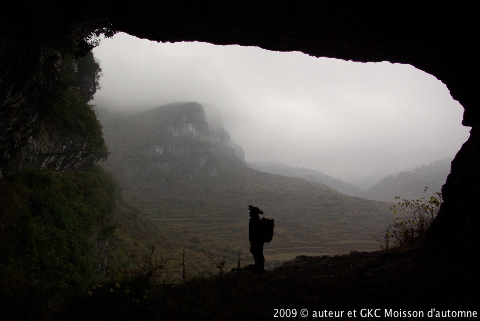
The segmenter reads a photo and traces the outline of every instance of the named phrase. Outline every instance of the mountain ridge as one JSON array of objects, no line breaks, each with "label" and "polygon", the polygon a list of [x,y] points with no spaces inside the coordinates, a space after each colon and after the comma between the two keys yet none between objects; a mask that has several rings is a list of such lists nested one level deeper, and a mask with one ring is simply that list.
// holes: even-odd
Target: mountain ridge
[{"label": "mountain ridge", "polygon": [[290,177],[302,178],[308,181],[325,184],[331,188],[338,191],[343,194],[356,197],[360,197],[362,194],[361,190],[357,187],[340,179],[335,178],[316,170],[296,167],[292,167],[280,162],[273,162],[264,161],[260,162],[256,162],[248,163],[248,166],[257,170]]},{"label": "mountain ridge", "polygon": [[257,162],[247,163],[248,167],[261,171],[291,177],[303,178],[308,181],[322,183],[339,192],[346,195],[368,199],[389,202],[394,202],[396,196],[405,199],[416,199],[426,196],[424,191],[426,186],[430,192],[440,192],[443,185],[450,171],[450,166],[451,158],[447,158],[427,164],[424,164],[413,169],[400,172],[386,176],[366,191],[361,191],[357,186],[325,174],[319,171],[311,169],[292,167],[280,162]]},{"label": "mountain ridge", "polygon": [[425,188],[428,188],[428,192],[441,192],[442,187],[445,183],[450,171],[451,158],[447,158],[430,163],[422,165],[410,171],[404,171],[400,172],[395,175],[387,176],[375,185],[363,193],[361,197],[382,201],[393,202],[397,196],[402,199],[417,199],[425,196]]}]

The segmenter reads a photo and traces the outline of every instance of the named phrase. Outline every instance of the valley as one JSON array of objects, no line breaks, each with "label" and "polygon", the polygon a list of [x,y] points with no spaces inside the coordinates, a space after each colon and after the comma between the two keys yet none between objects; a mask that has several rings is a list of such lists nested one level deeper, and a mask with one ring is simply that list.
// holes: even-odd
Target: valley
[{"label": "valley", "polygon": [[103,127],[104,136],[110,152],[108,160],[101,165],[117,177],[123,198],[139,210],[140,215],[153,223],[163,239],[155,245],[163,258],[168,257],[173,270],[177,271],[185,265],[191,273],[214,271],[219,262],[225,261],[226,268],[235,267],[240,259],[242,266],[252,263],[248,239],[248,205],[255,205],[262,209],[267,217],[275,219],[275,234],[272,242],[265,245],[267,268],[272,268],[299,255],[328,255],[343,254],[352,251],[370,251],[378,249],[379,245],[371,236],[382,234],[393,217],[389,210],[391,203],[367,200],[342,194],[321,183],[309,182],[305,180],[262,172],[249,168],[233,147],[228,134],[220,125],[213,129],[206,123],[202,105],[195,103],[178,103],[131,115],[125,115],[98,108],[98,115]]}]

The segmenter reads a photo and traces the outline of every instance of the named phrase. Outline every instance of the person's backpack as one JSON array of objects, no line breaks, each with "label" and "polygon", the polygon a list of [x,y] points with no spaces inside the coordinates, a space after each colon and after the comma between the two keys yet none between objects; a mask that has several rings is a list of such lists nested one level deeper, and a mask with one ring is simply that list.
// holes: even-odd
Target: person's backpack
[{"label": "person's backpack", "polygon": [[270,219],[263,217],[261,221],[262,225],[262,237],[264,242],[268,243],[272,240],[274,232],[274,219]]}]

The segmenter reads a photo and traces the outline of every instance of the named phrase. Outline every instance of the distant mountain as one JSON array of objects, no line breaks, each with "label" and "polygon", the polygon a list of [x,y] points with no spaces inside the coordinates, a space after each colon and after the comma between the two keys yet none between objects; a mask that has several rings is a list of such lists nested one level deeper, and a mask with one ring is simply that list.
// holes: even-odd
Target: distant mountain
[{"label": "distant mountain", "polygon": [[368,199],[393,202],[396,196],[397,196],[403,199],[416,199],[425,196],[424,189],[428,186],[428,193],[440,192],[443,185],[450,171],[450,164],[452,159],[447,159],[439,160],[429,164],[418,167],[411,171],[407,171],[401,172],[395,176],[386,177],[377,184],[361,195],[363,197]]},{"label": "distant mountain", "polygon": [[229,135],[223,128],[217,127],[211,129],[205,119],[205,114],[201,105],[194,103],[177,103],[130,115],[121,114],[98,108],[98,114],[103,126],[104,136],[108,138],[110,154],[109,161],[104,164],[121,178],[132,180],[139,179],[145,179],[149,181],[160,179],[161,185],[166,189],[174,188],[181,182],[207,182],[220,174],[224,170],[221,163],[228,159],[228,164],[235,163],[244,163],[237,155],[242,153],[238,146],[232,147]]},{"label": "distant mountain", "polygon": [[447,158],[442,160],[438,160],[429,164],[423,165],[418,167],[413,170],[415,172],[450,172],[451,164],[453,157],[449,158]]},{"label": "distant mountain", "polygon": [[301,254],[319,255],[344,253],[354,250],[373,250],[379,247],[370,236],[380,235],[391,221],[390,204],[343,195],[324,184],[311,182],[300,178],[288,177],[258,171],[248,167],[242,157],[241,147],[233,143],[228,134],[219,123],[211,124],[207,121],[202,105],[195,103],[177,103],[159,107],[145,112],[128,115],[97,107],[98,117],[103,127],[104,137],[110,152],[109,159],[101,165],[114,173],[120,184],[124,199],[135,206],[142,214],[155,222],[163,236],[176,245],[162,251],[178,260],[185,246],[190,261],[199,265],[194,268],[206,269],[209,263],[201,249],[211,251],[216,258],[225,257],[232,262],[236,261],[239,251],[243,251],[242,259],[248,263],[251,258],[248,252],[248,204],[260,207],[268,217],[274,217],[276,226],[274,240],[265,247],[267,262],[282,262]]},{"label": "distant mountain", "polygon": [[362,193],[359,188],[342,180],[334,178],[319,171],[303,168],[294,167],[294,168],[282,163],[276,162],[254,162],[246,164],[250,167],[259,171],[290,177],[302,178],[311,182],[324,184],[335,190],[336,190],[343,194],[351,196],[358,197],[362,195]]}]

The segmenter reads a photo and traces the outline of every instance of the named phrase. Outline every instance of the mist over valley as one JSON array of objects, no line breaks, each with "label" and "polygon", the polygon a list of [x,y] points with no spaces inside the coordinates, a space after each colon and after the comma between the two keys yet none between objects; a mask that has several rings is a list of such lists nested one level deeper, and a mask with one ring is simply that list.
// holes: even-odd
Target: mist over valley
[{"label": "mist over valley", "polygon": [[451,158],[467,138],[469,129],[460,125],[463,109],[450,95],[445,85],[432,76],[408,65],[387,63],[361,63],[324,58],[314,58],[299,52],[273,52],[255,47],[221,46],[195,42],[173,43],[159,43],[140,39],[120,33],[109,39],[103,39],[94,52],[102,67],[101,89],[97,93],[92,104],[107,105],[118,110],[138,111],[178,101],[195,101],[215,111],[234,142],[241,146],[249,163],[276,161],[292,167],[312,169],[367,190],[386,176],[446,158]]},{"label": "mist over valley", "polygon": [[274,218],[276,222],[274,241],[266,246],[265,253],[270,267],[301,254],[317,255],[338,254],[356,250],[363,251],[378,249],[378,244],[371,236],[380,234],[393,218],[388,210],[392,204],[344,195],[322,183],[258,171],[250,168],[242,157],[241,148],[232,142],[228,133],[218,123],[212,128],[207,124],[203,106],[197,103],[175,103],[132,114],[119,113],[100,106],[96,107],[110,153],[108,160],[100,165],[118,177],[124,199],[139,209],[141,215],[153,221],[167,244],[160,245],[164,251],[179,261],[182,248],[186,248],[197,269],[209,269],[202,250],[207,250],[217,257],[224,257],[233,265],[239,252],[247,264],[251,259],[248,253],[248,205],[253,204],[264,210],[266,216]]}]

